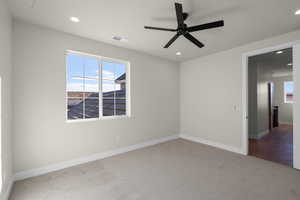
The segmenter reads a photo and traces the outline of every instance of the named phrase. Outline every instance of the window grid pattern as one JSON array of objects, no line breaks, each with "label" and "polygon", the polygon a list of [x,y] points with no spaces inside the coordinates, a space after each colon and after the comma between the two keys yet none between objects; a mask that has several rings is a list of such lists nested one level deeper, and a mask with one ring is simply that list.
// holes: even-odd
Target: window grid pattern
[{"label": "window grid pattern", "polygon": [[293,103],[294,93],[294,82],[292,81],[285,81],[284,84],[284,103]]},{"label": "window grid pattern", "polygon": [[[91,58],[96,60],[97,71],[94,75],[96,76],[91,76],[90,70],[86,60],[87,59],[85,56],[77,55],[72,53],[66,55],[78,56],[81,58],[82,76],[74,76],[71,71],[75,65],[68,57],[67,68],[68,68],[67,73],[67,108],[68,106],[67,115],[67,120],[90,119],[95,118],[99,118],[108,116],[127,115],[127,107],[126,109],[127,102],[126,93],[126,89],[125,85],[127,84],[126,77],[127,65],[120,63],[112,61],[105,61],[104,59],[96,58]],[[74,84],[73,79],[78,79],[79,83],[76,89],[72,89],[71,85]],[[119,65],[123,67],[122,70],[116,71],[116,65]],[[121,82],[122,83],[117,83],[117,79],[121,77],[125,77]],[[120,100],[122,106],[118,106],[118,97]],[[104,67],[109,69],[109,71],[105,71]],[[117,112],[118,107],[121,107],[120,111]],[[108,67],[103,65],[108,62]],[[98,83],[90,85],[90,82]],[[108,81],[111,84],[104,84]],[[82,88],[80,82],[80,81],[82,81]],[[91,88],[93,89],[91,93]],[[108,74],[109,76],[104,75]],[[125,84],[122,86],[120,85]]]}]

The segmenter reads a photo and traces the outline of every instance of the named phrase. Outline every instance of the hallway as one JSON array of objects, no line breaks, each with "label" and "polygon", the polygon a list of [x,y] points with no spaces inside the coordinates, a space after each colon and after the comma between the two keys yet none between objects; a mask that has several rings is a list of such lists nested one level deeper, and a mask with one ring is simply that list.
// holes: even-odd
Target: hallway
[{"label": "hallway", "polygon": [[281,125],[278,127],[273,129],[270,134],[267,135],[258,140],[253,139],[249,139],[249,155],[257,157],[263,159],[279,163],[293,167],[293,126],[291,125]]}]

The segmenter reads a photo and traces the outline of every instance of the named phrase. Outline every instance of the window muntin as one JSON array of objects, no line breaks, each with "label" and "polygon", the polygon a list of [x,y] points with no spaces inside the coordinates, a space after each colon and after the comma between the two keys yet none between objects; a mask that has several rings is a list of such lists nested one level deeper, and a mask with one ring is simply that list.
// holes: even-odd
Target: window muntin
[{"label": "window muntin", "polygon": [[124,64],[112,62],[110,61],[105,61],[103,62],[102,63],[102,88],[103,94],[102,92],[103,98],[103,115],[105,116],[118,115],[125,115],[126,113],[126,67]]},{"label": "window muntin", "polygon": [[127,85],[127,81],[126,76],[128,65],[127,63],[99,57],[97,56],[87,56],[73,52],[67,54],[67,120],[94,119],[111,116],[126,116],[128,112],[127,105],[128,100],[126,91]]},{"label": "window muntin", "polygon": [[293,103],[294,93],[294,82],[290,81],[286,81],[288,82],[284,82],[284,102],[287,103]]}]

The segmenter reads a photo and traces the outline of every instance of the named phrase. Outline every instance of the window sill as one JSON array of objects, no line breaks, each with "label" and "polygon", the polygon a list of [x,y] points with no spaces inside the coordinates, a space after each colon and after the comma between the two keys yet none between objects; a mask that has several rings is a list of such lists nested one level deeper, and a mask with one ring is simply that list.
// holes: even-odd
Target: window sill
[{"label": "window sill", "polygon": [[127,119],[131,117],[127,115],[123,115],[125,116],[109,116],[97,118],[90,119],[86,119],[70,120],[66,120],[66,123],[75,123],[90,122],[96,121],[107,120],[114,120]]}]

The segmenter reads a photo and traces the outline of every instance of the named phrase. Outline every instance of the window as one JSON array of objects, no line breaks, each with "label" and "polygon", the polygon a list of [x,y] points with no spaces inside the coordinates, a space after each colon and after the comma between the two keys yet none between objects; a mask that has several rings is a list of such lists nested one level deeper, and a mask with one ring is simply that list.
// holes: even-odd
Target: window
[{"label": "window", "polygon": [[128,89],[127,73],[129,64],[126,62],[96,56],[92,56],[80,53],[72,52],[67,52],[67,64],[67,120],[94,119],[107,117],[128,116]]},{"label": "window", "polygon": [[290,81],[288,82],[284,82],[284,102],[287,103],[293,103],[294,91],[294,83]]}]

